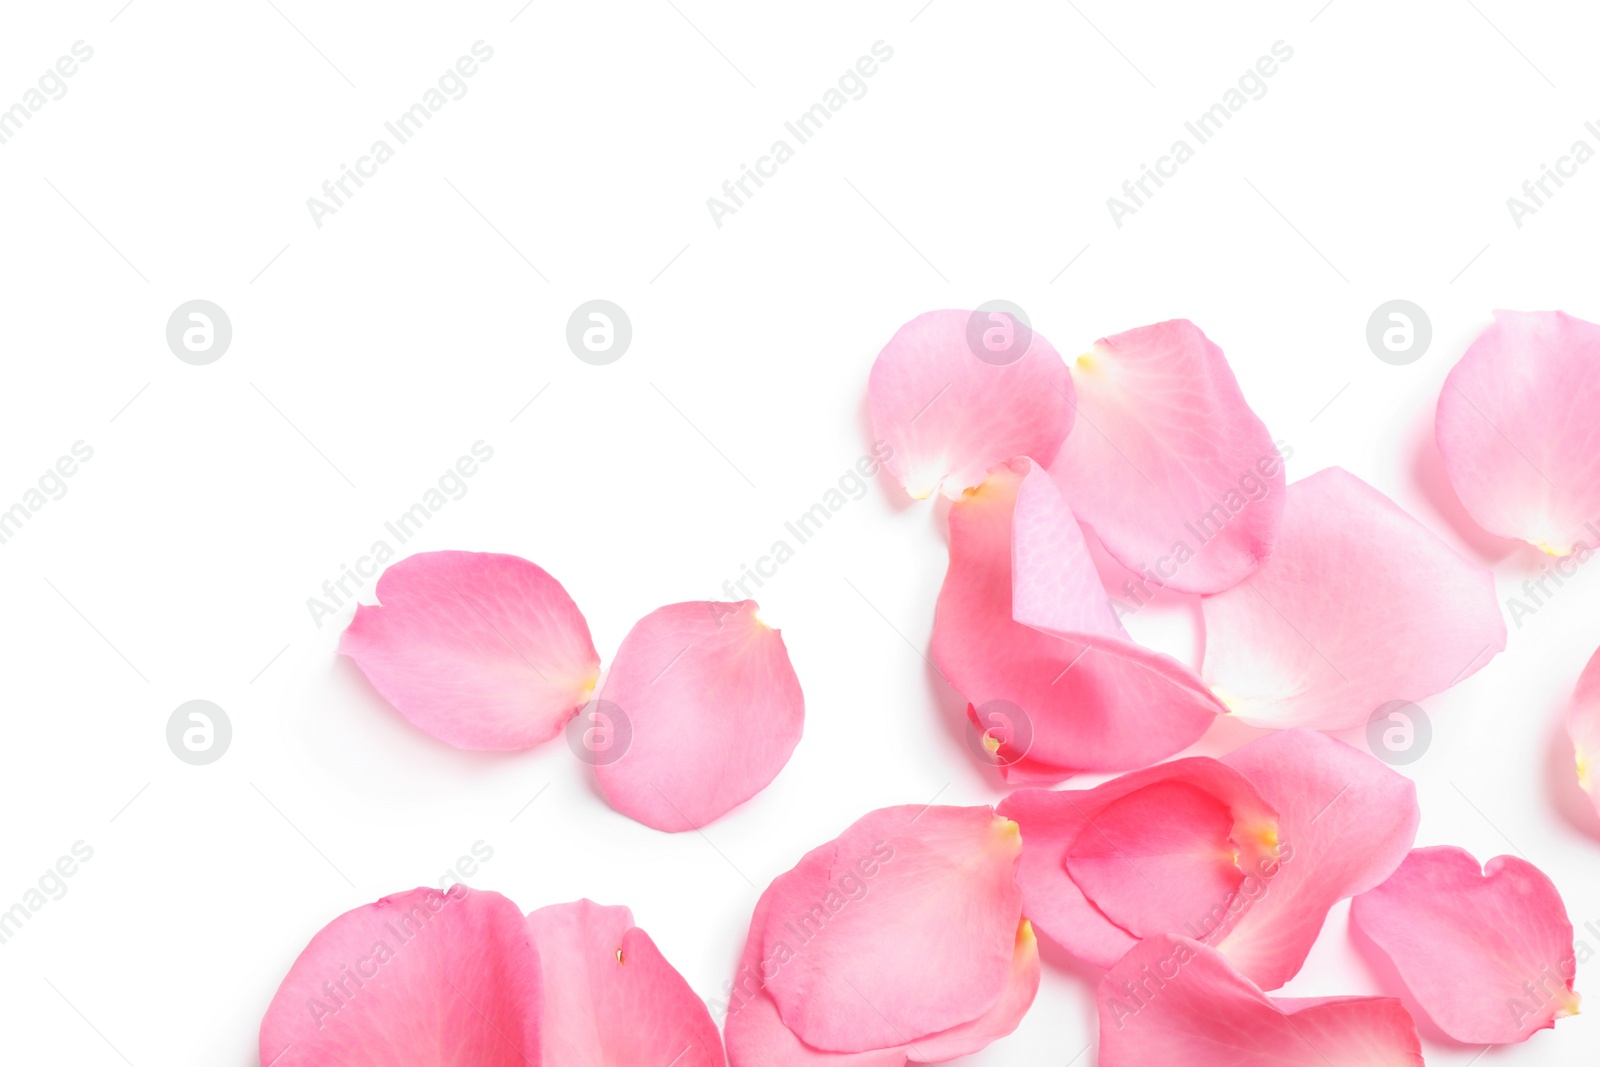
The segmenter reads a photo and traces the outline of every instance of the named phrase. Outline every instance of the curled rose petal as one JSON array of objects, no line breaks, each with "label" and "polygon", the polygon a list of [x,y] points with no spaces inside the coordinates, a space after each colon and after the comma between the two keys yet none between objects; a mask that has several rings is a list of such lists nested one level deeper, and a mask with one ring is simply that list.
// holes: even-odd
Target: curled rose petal
[{"label": "curled rose petal", "polygon": [[539,1062],[541,1002],[540,965],[525,918],[514,904],[502,896],[456,885],[448,893],[425,888],[391,896],[341,915],[319,932],[299,955],[270,1004],[262,1024],[259,1047],[261,1063],[281,1067],[423,1067],[446,1060],[490,1067],[526,1067]]},{"label": "curled rose petal", "polygon": [[862,818],[837,839],[808,853],[794,869],[773,881],[758,903],[740,970],[730,986],[728,1045],[734,1067],[822,1062],[895,1067],[909,1059],[927,1062],[969,1054],[1013,1029],[1032,1000],[1038,981],[1037,947],[1028,924],[1020,917],[1020,894],[1013,875],[1020,846],[1015,825],[985,808],[907,806],[879,810]]},{"label": "curled rose petal", "polygon": [[1566,727],[1574,748],[1576,772],[1579,784],[1589,795],[1600,814],[1600,783],[1596,780],[1600,773],[1600,651],[1591,657],[1581,675],[1568,707],[1566,718]]},{"label": "curled rose petal", "polygon": [[1453,686],[1505,648],[1506,629],[1489,569],[1468,561],[1372,487],[1339,468],[1330,468],[1289,486],[1281,533],[1272,558],[1238,586],[1202,600],[1207,640],[1202,675],[1232,712],[1253,725],[1337,730],[1363,725],[1374,710],[1392,699],[1418,700]]},{"label": "curled rose petal", "polygon": [[648,935],[634,925],[631,912],[626,907],[606,907],[585,900],[538,909],[527,917],[539,954],[544,990],[542,1063],[564,1067],[635,1067],[646,1063],[680,1067],[724,1067],[721,1037],[706,1007],[679,973],[666,961]]},{"label": "curled rose petal", "polygon": [[1353,900],[1350,922],[1389,958],[1418,1005],[1447,1035],[1461,1042],[1499,1044],[1521,1041],[1577,1010],[1579,997],[1572,990],[1576,964],[1574,932],[1556,887],[1536,866],[1514,856],[1498,856],[1482,868],[1468,852],[1452,846],[1415,849],[1385,883]]},{"label": "curled rose petal", "polygon": [[1121,776],[1089,790],[1020,789],[1000,804],[1000,813],[1018,822],[1025,842],[1018,876],[1025,911],[1045,934],[1079,959],[1108,967],[1141,938],[1163,933],[1192,937],[1218,949],[1246,976],[1266,990],[1280,987],[1298,972],[1334,903],[1379,884],[1401,863],[1414,838],[1420,815],[1411,782],[1370,756],[1324,735],[1294,728],[1254,741],[1219,761],[1206,757],[1181,759]]},{"label": "curled rose petal", "polygon": [[584,617],[559,582],[537,566],[516,556],[441,550],[411,556],[386,568],[375,587],[381,606],[360,605],[340,641],[339,651],[353,659],[383,697],[416,727],[438,739],[465,749],[522,749],[551,739],[588,699],[599,676],[599,661]]},{"label": "curled rose petal", "polygon": [[599,754],[595,762],[600,788],[613,808],[658,830],[681,831],[702,826],[754,796],[777,776],[800,739],[804,715],[803,695],[780,633],[761,621],[755,601],[733,603],[689,602],[660,608],[641,619],[626,636],[607,674],[600,705],[623,722],[631,735],[623,749]]},{"label": "curled rose petal", "polygon": [[[944,485],[949,493],[980,483],[988,467],[1016,455],[1053,456],[1073,425],[1073,388],[1071,376],[1060,357],[1044,338],[1004,313],[984,327],[973,318],[978,312],[946,310],[924,313],[902,326],[877,357],[869,377],[869,403],[874,435],[893,451],[884,464],[913,498],[927,498]],[[1002,358],[988,358],[981,339],[984,330],[1002,330],[1008,349]],[[969,340],[969,326],[979,340]]]},{"label": "curled rose petal", "polygon": [[1420,1043],[1412,1018],[1398,999],[1375,997],[1315,998],[1269,998],[1215,950],[1191,939],[1162,935],[1142,941],[1108,971],[1099,984],[1100,1067],[1150,1067],[1161,1063],[1197,1067],[1423,1067]]},{"label": "curled rose petal", "polygon": [[1272,551],[1284,505],[1284,472],[1280,455],[1264,424],[1248,406],[1220,348],[1188,320],[1177,319],[1103,338],[1072,367],[1079,421],[1048,468],[1080,519],[1093,529],[1110,554],[1130,570],[1153,575],[1159,585],[1186,592],[1213,593],[1231,587],[1259,566]]},{"label": "curled rose petal", "polygon": [[1555,556],[1600,547],[1600,452],[1595,448],[1593,411],[1600,402],[1600,326],[1557,312],[1496,311],[1494,323],[1477,338],[1445,379],[1436,414],[1436,436],[1446,473],[1463,504],[1479,526],[1499,536],[1524,540]]},{"label": "curled rose petal", "polygon": [[1193,744],[1223,708],[1193,673],[1175,660],[1131,642],[1115,617],[1072,514],[1048,475],[1029,459],[1015,459],[994,468],[979,488],[967,491],[950,511],[950,562],[938,600],[931,643],[932,660],[950,684],[970,702],[975,726],[998,706],[1025,724],[1026,746],[1015,737],[1000,738],[995,755],[1008,778],[1019,781],[1058,781],[1079,770],[1119,770],[1151,763]]}]

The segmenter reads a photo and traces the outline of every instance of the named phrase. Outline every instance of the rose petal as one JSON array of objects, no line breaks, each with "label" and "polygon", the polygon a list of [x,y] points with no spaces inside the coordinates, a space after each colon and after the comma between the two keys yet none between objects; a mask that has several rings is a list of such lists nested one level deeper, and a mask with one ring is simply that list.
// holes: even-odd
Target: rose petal
[{"label": "rose petal", "polygon": [[1073,389],[1071,377],[1059,355],[1043,337],[1030,331],[1017,335],[1016,343],[1029,345],[1020,357],[1004,363],[981,359],[969,344],[967,331],[974,312],[947,310],[924,313],[901,327],[876,358],[869,379],[869,401],[874,435],[893,451],[884,464],[913,498],[926,498],[945,484],[949,493],[979,483],[989,467],[1015,455],[1053,456],[1073,425]]},{"label": "rose petal", "polygon": [[525,919],[513,903],[496,893],[470,890],[458,884],[448,893],[425,888],[391,896],[345,913],[321,930],[300,954],[272,1000],[262,1024],[259,1047],[261,1063],[282,1067],[399,1067],[446,1062],[469,1063],[483,1067],[524,1067],[539,1060],[541,999],[540,965]]},{"label": "rose petal", "polygon": [[1495,311],[1495,322],[1476,339],[1446,378],[1436,413],[1436,436],[1447,475],[1468,512],[1483,528],[1502,537],[1523,539],[1556,556],[1572,553],[1581,543],[1593,548],[1600,544],[1600,455],[1595,446],[1593,413],[1600,400],[1600,326],[1557,312]]},{"label": "rose petal", "polygon": [[1232,968],[1220,952],[1193,940],[1162,935],[1142,941],[1102,978],[1098,991],[1100,1027],[1099,1067],[1149,1067],[1154,1064],[1181,1064],[1193,1067],[1423,1067],[1423,1057],[1413,1021],[1398,999],[1373,997],[1272,999]]},{"label": "rose petal", "polygon": [[1600,773],[1600,650],[1590,659],[1580,677],[1568,707],[1566,718],[1566,727],[1573,744],[1578,781],[1600,812],[1600,784],[1595,780]]},{"label": "rose petal", "polygon": [[1578,998],[1572,991],[1575,963],[1574,932],[1556,887],[1537,867],[1514,856],[1498,856],[1481,869],[1476,859],[1460,848],[1445,846],[1414,849],[1387,882],[1353,900],[1350,922],[1390,958],[1420,1007],[1449,1036],[1461,1042],[1498,1044],[1521,1041],[1577,1010]]},{"label": "rose petal", "polygon": [[1222,708],[1193,672],[1169,657],[1132,643],[1115,619],[1072,514],[1046,474],[1028,459],[1016,459],[992,469],[981,487],[964,494],[950,511],[950,562],[938,600],[931,643],[932,660],[947,680],[978,709],[997,702],[1016,708],[1028,725],[1029,747],[1003,743],[996,754],[1013,780],[1058,781],[1077,770],[1117,770],[1144,765],[1179,751],[1199,738]]},{"label": "rose petal", "polygon": [[559,582],[539,567],[516,556],[441,550],[411,556],[386,568],[375,587],[382,606],[359,605],[338,649],[354,660],[376,688],[408,721],[437,739],[465,749],[521,749],[551,739],[587,699],[599,677],[599,661],[585,619]]},{"label": "rose petal", "polygon": [[1264,989],[1278,989],[1300,970],[1333,904],[1378,885],[1400,865],[1414,841],[1420,818],[1414,783],[1377,759],[1338,740],[1307,730],[1291,729],[1261,738],[1223,757],[1223,762],[1246,776],[1278,814],[1280,863],[1265,882],[1264,891],[1236,917],[1220,939],[1208,938],[1234,965]]},{"label": "rose petal", "polygon": [[750,934],[762,944],[762,960],[780,961],[764,985],[783,1021],[806,1044],[825,1051],[854,1052],[909,1044],[979,1018],[997,1004],[1010,981],[1021,906],[1014,870],[1021,847],[1014,824],[986,809],[906,806],[875,811],[855,823],[837,839],[808,853],[795,868],[773,881],[762,898],[771,902],[765,925]]},{"label": "rose petal", "polygon": [[539,909],[527,917],[539,953],[544,993],[542,1063],[564,1067],[634,1067],[641,1064],[671,1064],[675,1067],[722,1067],[725,1063],[720,1035],[704,1003],[663,956],[646,933],[633,925],[632,913],[626,907],[605,907],[586,900]]},{"label": "rose petal", "polygon": [[1330,468],[1289,486],[1281,533],[1272,558],[1242,584],[1202,600],[1207,639],[1202,676],[1235,714],[1254,725],[1334,730],[1361,726],[1380,705],[1395,699],[1417,700],[1448,688],[1480,667],[1504,648],[1506,631],[1489,569],[1468,561],[1372,487],[1339,468]]},{"label": "rose petal", "polygon": [[1161,585],[1185,592],[1212,593],[1231,587],[1257,568],[1272,551],[1284,505],[1284,473],[1279,454],[1264,424],[1248,406],[1222,352],[1192,322],[1178,319],[1132,330],[1101,340],[1072,367],[1079,423],[1050,463],[1050,472],[1080,518],[1093,529],[1111,555],[1132,571],[1154,570]]},{"label": "rose petal", "polygon": [[[1213,936],[1227,927],[1211,925],[1213,912],[1226,910],[1245,873],[1237,867],[1226,883],[1204,868],[1192,883],[1180,864],[1168,864],[1162,856],[1174,846],[1165,816],[1145,822],[1120,818],[1114,809],[1126,802],[1172,800],[1172,786],[1212,799],[1231,816],[1218,850],[1231,838],[1251,872],[1261,867],[1278,821],[1276,813],[1243,774],[1209,757],[1192,757],[1125,774],[1088,790],[1021,789],[1002,801],[998,811],[1019,824],[1025,846],[1017,877],[1023,891],[1023,909],[1041,931],[1072,954],[1098,966],[1109,967],[1145,936],[1166,932]],[[1122,816],[1137,813],[1133,807],[1122,809]],[[1175,843],[1188,848],[1192,837]]]},{"label": "rose petal", "polygon": [[641,619],[626,636],[605,679],[601,698],[614,714],[621,714],[632,733],[627,749],[615,758],[596,761],[599,786],[614,809],[659,830],[680,831],[702,826],[756,795],[776,777],[802,736],[804,698],[780,633],[760,621],[754,600],[736,603],[688,602],[660,608]]}]

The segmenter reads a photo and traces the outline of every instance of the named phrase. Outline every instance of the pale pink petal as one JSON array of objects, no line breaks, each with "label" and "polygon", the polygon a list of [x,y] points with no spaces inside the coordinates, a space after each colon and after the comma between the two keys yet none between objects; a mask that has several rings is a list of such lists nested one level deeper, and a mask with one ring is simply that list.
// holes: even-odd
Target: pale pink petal
[{"label": "pale pink petal", "polygon": [[1100,1030],[1098,1067],[1148,1067],[1171,1064],[1187,1067],[1423,1067],[1420,1042],[1412,1019],[1398,999],[1374,997],[1275,999],[1266,996],[1214,949],[1190,939],[1162,935],[1141,941],[1102,978],[1098,991]]},{"label": "pale pink petal", "polygon": [[1054,348],[1040,335],[1030,332],[1025,353],[1004,365],[980,358],[969,344],[967,332],[973,312],[947,310],[924,313],[901,327],[876,358],[869,379],[869,400],[874,436],[892,449],[884,464],[913,498],[926,498],[944,485],[949,494],[980,483],[988,467],[1018,455],[1053,456],[1073,425],[1073,387],[1070,373]]},{"label": "pale pink petal", "polygon": [[1420,818],[1414,783],[1369,754],[1327,736],[1307,730],[1291,729],[1261,738],[1223,757],[1223,762],[1247,777],[1277,813],[1280,861],[1255,900],[1236,917],[1220,939],[1207,939],[1264,990],[1279,988],[1298,972],[1334,903],[1377,886],[1401,864],[1414,841]]},{"label": "pale pink petal", "polygon": [[1472,673],[1505,647],[1506,629],[1489,569],[1467,560],[1372,487],[1339,468],[1330,468],[1289,486],[1282,528],[1272,558],[1238,586],[1202,600],[1207,643],[1202,676],[1233,713],[1253,725],[1334,730],[1362,726],[1377,708],[1391,700],[1418,700],[1443,690]]},{"label": "pale pink petal", "polygon": [[1557,312],[1495,311],[1495,321],[1472,344],[1444,381],[1436,413],[1436,436],[1447,475],[1468,512],[1483,528],[1502,537],[1523,539],[1556,556],[1600,547],[1600,436],[1593,414],[1600,405],[1600,326]]},{"label": "pale pink petal", "polygon": [[537,566],[516,556],[441,550],[411,556],[386,568],[375,587],[381,606],[359,605],[338,649],[355,660],[377,690],[410,722],[435,738],[466,749],[521,749],[551,739],[587,700],[599,676],[599,660],[583,616],[559,582]]},{"label": "pale pink petal", "polygon": [[762,944],[761,959],[778,961],[764,984],[783,1021],[806,1044],[825,1051],[854,1052],[909,1044],[980,1018],[998,1002],[1010,984],[1021,906],[1014,868],[1022,847],[1014,824],[985,808],[911,806],[878,810],[857,821],[837,839],[808,853],[795,868],[773,881],[762,898],[771,902],[764,926],[750,934]]},{"label": "pale pink petal", "polygon": [[1567,730],[1573,744],[1578,781],[1600,812],[1600,746],[1600,650],[1591,657],[1582,673],[1569,704],[1566,719]]},{"label": "pale pink petal", "polygon": [[1579,997],[1571,990],[1575,968],[1574,932],[1556,887],[1536,866],[1514,856],[1496,856],[1481,870],[1477,860],[1460,848],[1445,846],[1414,849],[1388,881],[1352,901],[1351,924],[1388,956],[1421,1009],[1449,1036],[1461,1042],[1499,1044],[1521,1041],[1577,1010]]},{"label": "pale pink petal", "polygon": [[950,562],[938,600],[931,643],[932,660],[942,674],[976,709],[1002,701],[1027,720],[1028,748],[1019,752],[1003,745],[997,753],[1009,778],[1019,781],[1058,781],[1078,770],[1117,770],[1144,765],[1177,752],[1197,740],[1222,708],[1195,674],[1177,661],[1131,642],[1112,613],[1077,524],[1048,476],[1028,459],[1015,459],[992,469],[981,487],[964,493],[950,511]]},{"label": "pale pink petal", "polygon": [[1040,980],[1040,961],[1037,941],[1030,922],[1025,919],[1018,926],[1008,984],[1000,997],[987,1012],[975,1019],[908,1045],[905,1050],[910,1061],[920,1063],[937,1063],[973,1054],[985,1048],[992,1042],[1013,1032],[1035,1000]]},{"label": "pale pink petal", "polygon": [[[1088,790],[1021,789],[1002,801],[998,811],[1019,824],[1024,850],[1017,877],[1023,892],[1023,910],[1043,933],[1079,959],[1108,968],[1144,936],[1170,932],[1209,938],[1225,933],[1262,883],[1275,875],[1276,813],[1244,775],[1211,758],[1191,757],[1129,773]],[[1226,823],[1209,827],[1209,837],[1192,832],[1219,810],[1226,813]],[[1188,826],[1166,804],[1176,802],[1189,810]],[[1209,843],[1214,855],[1202,854]]]},{"label": "pale pink petal", "polygon": [[780,633],[761,621],[754,600],[735,603],[691,602],[662,607],[641,619],[626,636],[607,674],[600,699],[627,723],[632,738],[616,758],[597,761],[598,782],[608,802],[619,811],[658,830],[681,831],[702,826],[756,795],[778,775],[801,737],[804,714],[803,695]]},{"label": "pale pink petal", "polygon": [[666,961],[648,935],[634,925],[630,910],[624,907],[605,907],[586,900],[541,908],[527,917],[541,964],[544,995],[542,1061],[552,1067],[633,1067],[651,1064],[678,1067],[723,1067],[725,1062],[720,1036],[707,1008],[679,973]]},{"label": "pale pink petal", "polygon": [[1161,586],[1187,592],[1212,593],[1231,587],[1259,566],[1272,550],[1284,506],[1284,470],[1279,454],[1263,423],[1248,406],[1222,352],[1193,323],[1179,318],[1102,339],[1073,365],[1078,421],[1049,468],[1080,519],[1092,527],[1110,554],[1130,570],[1149,572]]},{"label": "pale pink petal", "polygon": [[316,935],[298,957],[269,1006],[260,1031],[260,1060],[275,1067],[429,1067],[441,1063],[470,1063],[478,1067],[523,1067],[539,1063],[541,1002],[540,962],[521,911],[505,897],[456,885],[448,893],[418,888],[342,914]]}]

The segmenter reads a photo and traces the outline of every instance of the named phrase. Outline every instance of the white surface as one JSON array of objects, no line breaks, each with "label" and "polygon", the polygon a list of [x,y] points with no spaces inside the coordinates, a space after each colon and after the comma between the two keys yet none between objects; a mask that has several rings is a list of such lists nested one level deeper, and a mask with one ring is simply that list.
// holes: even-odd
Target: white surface
[{"label": "white surface", "polygon": [[[583,896],[626,905],[704,997],[731,975],[758,888],[869,808],[905,802],[993,803],[1002,793],[960,743],[957,704],[921,660],[944,562],[942,509],[904,505],[880,478],[756,594],[783,633],[808,696],[806,738],[774,786],[700,835],[663,836],[610,812],[562,742],[513,755],[469,755],[431,742],[400,720],[333,649],[350,607],[318,629],[305,605],[479,439],[495,456],[406,548],[514,551],[552,570],[581,605],[607,658],[636,617],[670,601],[717,596],[868,449],[863,390],[871,359],[897,326],[919,311],[1010,298],[1068,355],[1103,334],[1171,316],[1190,316],[1224,347],[1253,406],[1294,449],[1290,478],[1341,463],[1467,551],[1494,561],[1504,598],[1542,558],[1476,534],[1434,474],[1430,413],[1444,373],[1497,305],[1600,316],[1594,248],[1600,165],[1586,169],[1518,230],[1504,203],[1594,120],[1596,14],[1582,5],[1350,0],[1209,5],[903,3],[746,5],[701,0],[400,5],[98,0],[90,5],[8,5],[0,38],[0,107],[82,39],[95,55],[0,152],[6,387],[0,397],[0,503],[8,505],[78,439],[95,455],[0,553],[7,658],[0,905],[9,905],[79,839],[95,854],[0,953],[0,1060],[19,1063],[252,1065],[260,1015],[296,952],[339,911],[438,876],[480,840],[494,851],[473,880],[530,908]],[[1437,737],[1418,764],[1423,843],[1458,842],[1482,859],[1517,848],[1556,879],[1575,922],[1600,924],[1600,845],[1561,814],[1550,794],[1567,767],[1550,753],[1564,699],[1600,634],[1600,583],[1586,571],[1512,635],[1505,655],[1427,707]],[[1267,87],[1119,230],[1104,203],[1280,39],[1295,50]],[[320,230],[304,205],[481,38],[495,57]],[[894,53],[854,99],[719,230],[704,204],[881,39]],[[1093,1041],[1091,977],[1055,962],[1021,1030],[968,1063],[1065,1064]],[[633,348],[611,367],[585,366],[564,347],[566,316],[593,296],[617,301],[633,318]],[[170,311],[193,297],[217,301],[233,319],[233,348],[210,367],[180,364],[163,340]],[[1372,308],[1400,296],[1431,313],[1434,347],[1414,366],[1380,364],[1362,337]],[[1339,907],[1291,994],[1375,993]],[[235,738],[220,763],[191,768],[166,749],[167,716],[193,697],[225,707]],[[1478,1064],[1592,1065],[1600,1026],[1589,1013]],[[1141,617],[1141,633],[1183,646],[1182,611]],[[1467,1065],[1479,1049],[1428,1045],[1430,1064]],[[1600,962],[1587,962],[1578,989],[1600,998]]]}]

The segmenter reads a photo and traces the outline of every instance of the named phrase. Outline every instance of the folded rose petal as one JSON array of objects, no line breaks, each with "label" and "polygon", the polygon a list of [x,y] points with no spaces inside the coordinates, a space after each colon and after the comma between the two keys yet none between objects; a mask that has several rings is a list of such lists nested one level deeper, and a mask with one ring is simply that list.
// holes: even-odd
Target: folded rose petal
[{"label": "folded rose petal", "polygon": [[648,935],[634,925],[630,910],[624,907],[605,907],[584,900],[538,909],[527,918],[539,953],[544,994],[542,1035],[543,1063],[556,1067],[632,1067],[655,1064],[677,1067],[723,1067],[725,1062],[720,1035],[706,1007],[679,973],[666,961]]},{"label": "folded rose petal", "polygon": [[375,587],[381,606],[359,605],[338,649],[355,661],[377,690],[410,722],[435,738],[465,749],[521,749],[551,739],[587,700],[599,676],[599,661],[584,617],[559,582],[537,566],[516,556],[441,550],[411,556],[386,568]]},{"label": "folded rose petal", "polygon": [[1446,378],[1436,412],[1436,436],[1446,472],[1465,508],[1482,527],[1499,536],[1527,541],[1556,556],[1600,547],[1600,452],[1595,446],[1593,413],[1600,404],[1600,326],[1557,312],[1495,312],[1495,322],[1476,339]]},{"label": "folded rose petal", "polygon": [[1113,614],[1073,515],[1048,475],[1029,459],[1015,459],[993,468],[981,486],[965,493],[950,511],[950,562],[938,600],[931,643],[932,659],[945,678],[971,703],[975,725],[982,710],[1001,705],[1026,725],[1015,737],[1003,739],[995,756],[1013,781],[1058,781],[1079,770],[1119,770],[1144,765],[1177,752],[1197,740],[1223,708],[1188,667],[1131,641]]},{"label": "folded rose petal", "polygon": [[1581,675],[1568,707],[1566,725],[1569,736],[1573,744],[1578,781],[1600,812],[1600,748],[1600,650],[1591,657]]},{"label": "folded rose petal", "polygon": [[621,813],[660,830],[681,831],[702,826],[754,796],[777,776],[801,737],[804,713],[803,695],[780,633],[760,621],[755,601],[733,603],[689,602],[660,608],[641,619],[625,638],[606,677],[600,699],[608,714],[619,718],[630,736],[626,748],[595,762],[599,784],[609,803]]},{"label": "folded rose petal", "polygon": [[1188,320],[1179,319],[1132,330],[1101,340],[1072,367],[1079,421],[1048,468],[1080,519],[1093,529],[1111,555],[1129,569],[1151,574],[1159,585],[1186,592],[1211,593],[1230,588],[1255,569],[1272,551],[1284,506],[1284,471],[1279,453],[1263,423],[1248,406],[1220,348]]},{"label": "folded rose petal", "polygon": [[[913,498],[926,498],[944,485],[950,494],[980,482],[989,467],[1015,455],[1054,456],[1073,425],[1073,384],[1065,363],[1045,339],[1004,312],[991,317],[978,312],[947,310],[924,313],[901,327],[876,358],[869,379],[869,404],[875,437],[893,449],[885,465]],[[998,347],[985,345],[985,337],[994,340]]]},{"label": "folded rose petal", "polygon": [[1018,878],[1023,890],[1023,908],[1040,930],[1076,957],[1108,968],[1142,938],[1168,932],[1208,938],[1224,931],[1276,873],[1278,814],[1244,775],[1209,757],[1192,757],[1132,772],[1087,790],[1019,789],[998,806],[1001,814],[1019,823],[1024,843]]},{"label": "folded rose petal", "polygon": [[1398,999],[1374,997],[1322,998],[1269,998],[1213,949],[1193,940],[1163,935],[1141,941],[1102,978],[1098,991],[1100,1067],[1148,1067],[1159,1064],[1181,1064],[1187,1067],[1422,1067],[1424,1061],[1413,1020]]},{"label": "folded rose petal", "polygon": [[1352,901],[1351,923],[1390,959],[1420,1008],[1449,1036],[1461,1042],[1499,1044],[1521,1041],[1577,1010],[1579,999],[1572,989],[1576,963],[1573,929],[1555,885],[1536,866],[1514,856],[1498,856],[1482,868],[1467,851],[1451,846],[1414,849],[1389,880]]},{"label": "folded rose petal", "polygon": [[1361,726],[1378,707],[1392,700],[1418,700],[1446,689],[1479,668],[1505,647],[1506,630],[1489,569],[1468,561],[1372,487],[1339,468],[1329,468],[1288,487],[1282,529],[1271,560],[1236,587],[1202,600],[1207,643],[1202,676],[1235,714],[1254,725],[1335,730]]},{"label": "folded rose petal", "polygon": [[469,1063],[479,1067],[529,1067],[540,1063],[541,980],[539,959],[522,912],[505,897],[456,885],[448,893],[418,888],[342,914],[314,937],[294,963],[272,1001],[262,1023],[259,1046],[261,1064],[276,1067],[430,1067],[442,1063]]},{"label": "folded rose petal", "polygon": [[1320,733],[1295,728],[1261,738],[1225,756],[1222,761],[1248,778],[1278,813],[1280,864],[1255,901],[1212,943],[1257,984],[1268,990],[1280,987],[1299,971],[1334,904],[1381,884],[1403,862],[1415,839],[1421,816],[1414,783],[1368,753]]},{"label": "folded rose petal", "polygon": [[1025,911],[1045,934],[1075,956],[1099,966],[1108,967],[1142,938],[1164,933],[1195,938],[1219,949],[1245,974],[1266,990],[1280,987],[1300,969],[1332,905],[1378,884],[1401,863],[1414,838],[1419,816],[1413,783],[1368,755],[1311,730],[1287,730],[1250,743],[1220,761],[1204,757],[1181,759],[1121,776],[1089,790],[1019,789],[998,808],[1021,827],[1024,846],[1018,877]]},{"label": "folded rose petal", "polygon": [[985,808],[906,806],[870,812],[833,841],[808,853],[794,869],[774,880],[758,902],[740,971],[731,984],[727,1043],[735,1067],[832,1062],[863,1067],[952,1058],[972,1052],[1013,1029],[1037,991],[1038,957],[1030,926],[1022,920],[1015,868],[1020,846],[1015,825]]}]

